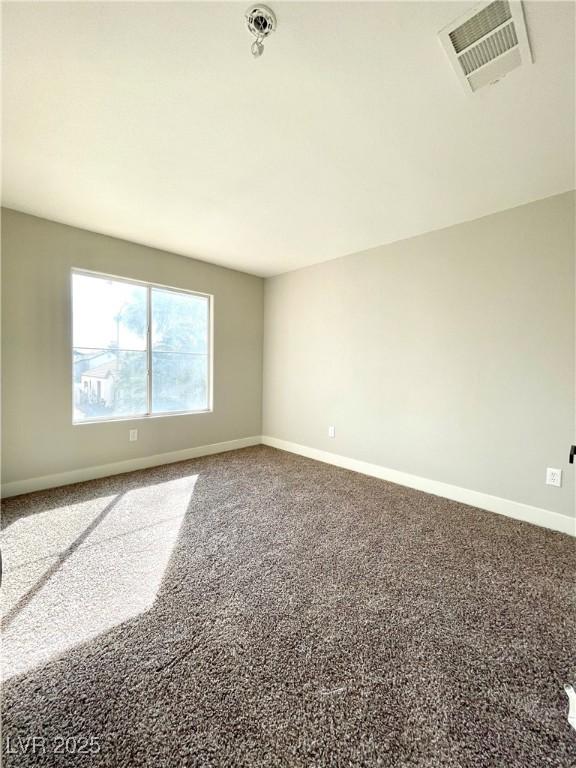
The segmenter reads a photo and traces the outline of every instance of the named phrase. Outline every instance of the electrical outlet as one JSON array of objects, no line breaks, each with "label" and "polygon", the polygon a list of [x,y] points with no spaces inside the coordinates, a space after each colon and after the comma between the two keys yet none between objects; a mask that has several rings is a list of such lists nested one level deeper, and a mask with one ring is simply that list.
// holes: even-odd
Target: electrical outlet
[{"label": "electrical outlet", "polygon": [[138,439],[138,430],[136,429],[130,429],[129,432],[129,441],[137,441]]},{"label": "electrical outlet", "polygon": [[546,484],[554,486],[561,487],[562,483],[562,470],[554,468],[547,468],[546,475]]},{"label": "electrical outlet", "polygon": [[328,437],[331,438],[335,438],[335,426],[331,425],[328,428]]}]

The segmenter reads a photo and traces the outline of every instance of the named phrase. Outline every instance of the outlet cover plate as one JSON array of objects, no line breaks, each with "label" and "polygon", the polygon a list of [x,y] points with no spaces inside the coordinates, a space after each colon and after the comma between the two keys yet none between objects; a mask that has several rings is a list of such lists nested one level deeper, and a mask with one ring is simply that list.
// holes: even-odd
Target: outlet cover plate
[{"label": "outlet cover plate", "polygon": [[561,487],[562,483],[562,470],[554,468],[547,468],[546,475],[546,484],[558,487]]}]

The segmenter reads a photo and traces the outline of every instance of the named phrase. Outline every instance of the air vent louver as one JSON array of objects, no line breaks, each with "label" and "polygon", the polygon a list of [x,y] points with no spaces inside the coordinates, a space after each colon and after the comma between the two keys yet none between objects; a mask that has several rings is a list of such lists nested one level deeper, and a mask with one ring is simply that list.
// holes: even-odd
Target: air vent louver
[{"label": "air vent louver", "polygon": [[507,21],[511,19],[511,13],[509,3],[502,0],[496,0],[479,12],[466,22],[449,34],[456,53],[460,53],[481,38],[488,34]]},{"label": "air vent louver", "polygon": [[483,40],[476,45],[466,50],[459,58],[460,63],[465,74],[468,75],[504,53],[514,47],[518,42],[514,25],[512,22],[498,30],[491,36]]},{"label": "air vent louver", "polygon": [[496,0],[494,2],[486,3],[448,26],[440,34],[440,39],[459,78],[468,92],[475,91],[484,86],[496,82],[513,69],[532,60],[521,3]]}]

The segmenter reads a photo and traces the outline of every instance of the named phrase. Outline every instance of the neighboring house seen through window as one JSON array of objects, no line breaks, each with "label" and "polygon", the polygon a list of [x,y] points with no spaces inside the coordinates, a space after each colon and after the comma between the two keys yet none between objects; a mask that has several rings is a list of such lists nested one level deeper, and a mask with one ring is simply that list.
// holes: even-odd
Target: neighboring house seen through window
[{"label": "neighboring house seen through window", "polygon": [[72,271],[73,302],[73,422],[207,411],[211,408],[210,399],[211,357],[210,352],[211,301],[209,296],[78,271]]}]

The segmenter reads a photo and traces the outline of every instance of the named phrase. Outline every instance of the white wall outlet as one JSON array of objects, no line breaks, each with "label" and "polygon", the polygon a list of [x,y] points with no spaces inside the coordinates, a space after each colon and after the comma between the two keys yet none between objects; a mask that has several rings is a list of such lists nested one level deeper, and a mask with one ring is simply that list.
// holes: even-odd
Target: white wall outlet
[{"label": "white wall outlet", "polygon": [[331,438],[335,438],[335,426],[331,425],[328,428],[328,437]]},{"label": "white wall outlet", "polygon": [[554,486],[561,487],[562,483],[562,470],[554,468],[547,468],[546,473],[546,484]]},{"label": "white wall outlet", "polygon": [[129,432],[129,441],[137,441],[138,439],[138,430],[136,429],[130,429]]}]

